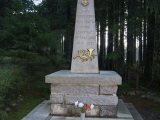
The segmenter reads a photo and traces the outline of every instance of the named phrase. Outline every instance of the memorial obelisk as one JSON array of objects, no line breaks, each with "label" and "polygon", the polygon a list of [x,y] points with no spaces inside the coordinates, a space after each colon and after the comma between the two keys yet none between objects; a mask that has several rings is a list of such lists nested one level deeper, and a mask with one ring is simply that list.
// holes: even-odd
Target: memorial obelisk
[{"label": "memorial obelisk", "polygon": [[95,106],[90,112],[86,112],[86,117],[113,117],[117,115],[117,111],[118,97],[116,94],[117,93],[118,85],[122,85],[122,78],[116,72],[112,71],[99,71],[98,64],[97,42],[96,38],[95,17],[94,0],[78,0],[77,7],[76,22],[75,27],[74,40],[72,58],[71,70],[61,70],[46,76],[45,82],[51,84],[51,93],[50,97],[51,109],[51,115],[56,116],[56,115],[61,116],[74,116],[81,113],[77,110],[74,105],[77,100],[85,104],[94,104]]},{"label": "memorial obelisk", "polygon": [[94,1],[95,0],[78,0],[77,7],[76,22],[75,27],[74,40],[72,57],[71,72],[74,73],[99,73],[98,62],[97,44],[96,37],[95,17]]}]

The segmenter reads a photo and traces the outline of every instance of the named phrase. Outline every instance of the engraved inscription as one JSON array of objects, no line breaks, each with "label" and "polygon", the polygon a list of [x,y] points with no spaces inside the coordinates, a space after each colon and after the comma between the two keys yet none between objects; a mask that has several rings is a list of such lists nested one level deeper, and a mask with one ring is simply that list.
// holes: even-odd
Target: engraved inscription
[{"label": "engraved inscription", "polygon": [[80,28],[85,29],[87,29],[91,27],[89,26],[85,25],[87,26],[80,26]]},{"label": "engraved inscription", "polygon": [[76,22],[81,23],[87,23],[85,24],[91,23],[95,23],[94,20],[83,20],[77,19]]},{"label": "engraved inscription", "polygon": [[95,36],[75,36],[75,39],[85,39],[83,40],[89,39],[87,40],[91,39],[95,39]]},{"label": "engraved inscription", "polygon": [[94,20],[94,15],[77,15],[77,18],[87,18],[88,19],[93,18]]},{"label": "engraved inscription", "polygon": [[93,53],[95,49],[91,48],[90,48],[86,50],[78,50],[78,55],[72,58],[74,59],[78,58],[82,59],[82,62],[87,61],[90,59],[91,61],[96,57],[94,56],[98,56]]},{"label": "engraved inscription", "polygon": [[83,10],[77,10],[77,14],[82,13],[90,13],[90,10],[85,10],[81,9]]},{"label": "engraved inscription", "polygon": [[87,45],[94,45],[94,42],[87,42]]},{"label": "engraved inscription", "polygon": [[96,31],[77,31],[74,33],[79,34],[86,34],[84,33],[89,34],[93,34],[94,36],[95,32]]}]

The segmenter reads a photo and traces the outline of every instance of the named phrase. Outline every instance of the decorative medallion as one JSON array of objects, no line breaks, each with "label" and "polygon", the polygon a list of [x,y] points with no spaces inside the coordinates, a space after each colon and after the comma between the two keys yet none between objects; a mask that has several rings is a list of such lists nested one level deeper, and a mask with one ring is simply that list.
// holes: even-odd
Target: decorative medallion
[{"label": "decorative medallion", "polygon": [[96,57],[94,56],[98,56],[93,53],[93,52],[95,49],[90,48],[86,50],[78,50],[78,55],[75,57],[72,58],[75,59],[79,57],[81,60],[82,58],[82,62],[87,61],[90,59],[91,61]]},{"label": "decorative medallion", "polygon": [[89,4],[89,0],[82,0],[82,2],[81,2],[83,6],[88,6]]}]

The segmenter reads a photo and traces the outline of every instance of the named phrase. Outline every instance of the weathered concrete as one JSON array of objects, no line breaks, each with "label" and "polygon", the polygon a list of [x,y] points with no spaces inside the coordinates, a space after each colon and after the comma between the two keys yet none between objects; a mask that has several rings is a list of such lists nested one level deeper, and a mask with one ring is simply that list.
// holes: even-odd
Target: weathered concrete
[{"label": "weathered concrete", "polygon": [[118,86],[112,86],[100,85],[100,95],[104,95],[115,94],[117,93]]},{"label": "weathered concrete", "polygon": [[99,86],[97,85],[68,85],[70,84],[66,85],[61,84],[63,85],[59,85],[51,84],[51,94],[56,94],[54,93],[63,94],[97,94],[98,96],[99,92]]},{"label": "weathered concrete", "polygon": [[[75,107],[75,105],[70,105],[56,104],[51,104],[51,114],[54,115],[58,115],[73,116],[80,116],[80,109]],[[91,111],[87,111],[86,114],[86,116],[99,116],[99,113],[100,111],[98,106],[95,106]]]},{"label": "weathered concrete", "polygon": [[57,115],[72,116],[77,116],[75,115],[79,116],[79,110],[75,108],[75,106],[74,105],[70,105],[56,104],[51,104],[51,114],[53,115]]},{"label": "weathered concrete", "polygon": [[57,104],[63,104],[64,103],[64,99],[65,95],[59,94],[51,94],[50,97],[50,103]]},{"label": "weathered concrete", "polygon": [[65,103],[68,104],[73,104],[77,101],[79,101],[85,104],[89,104],[100,105],[117,105],[118,103],[118,98],[115,94],[115,96],[110,95],[106,96],[100,95],[66,95],[65,100],[66,100]]},{"label": "weathered concrete", "polygon": [[[80,118],[78,117],[73,117],[75,116],[71,117],[57,116],[49,116],[50,112],[49,110],[50,108],[50,104],[48,104],[48,101],[45,101],[39,105],[32,111],[26,116],[21,120],[80,120]],[[120,99],[118,105],[118,111],[117,118],[95,118],[89,117],[85,119],[88,120],[107,120],[105,119],[110,120],[143,120],[141,116],[137,111],[133,105],[131,104],[124,104],[123,100]],[[43,112],[45,111],[45,116]],[[129,110],[128,108],[129,106]]]},{"label": "weathered concrete", "polygon": [[[71,72],[74,73],[99,73],[98,62],[97,44],[96,37],[95,17],[94,2],[94,0],[90,0],[89,3],[89,5],[85,6],[84,7],[81,3],[82,0],[78,0],[77,5],[76,21],[74,37],[73,50],[72,57]],[[89,51],[89,49],[91,49],[94,51]],[[80,57],[81,54],[84,57]]]},{"label": "weathered concrete", "polygon": [[86,114],[87,117],[95,117],[100,115],[100,111],[99,106],[95,106],[91,111],[87,111]]},{"label": "weathered concrete", "polygon": [[143,120],[143,119],[136,109],[133,105],[134,104],[128,103],[126,103],[126,106],[131,113],[132,116],[134,116],[134,120]]},{"label": "weathered concrete", "polygon": [[[80,118],[76,117],[55,117],[57,116],[53,117],[52,116],[51,120],[82,120]],[[123,119],[119,118],[121,119],[117,118],[106,118],[108,119],[104,118],[85,118],[85,120],[135,120],[133,119],[124,119],[122,118]]]},{"label": "weathered concrete", "polygon": [[111,106],[101,106],[100,112],[100,116],[105,117],[105,116],[112,117],[116,117],[117,115],[117,106],[113,105],[109,105]]},{"label": "weathered concrete", "polygon": [[106,95],[108,96],[104,95],[106,96],[102,95],[90,95],[92,94],[86,95],[65,95],[55,94],[51,94],[50,97],[50,102],[53,104],[62,104],[64,103],[68,105],[69,104],[75,104],[76,101],[79,101],[85,104],[103,105],[117,105],[118,103],[118,98],[115,94],[114,96],[112,95]]},{"label": "weathered concrete", "polygon": [[118,107],[117,116],[119,118],[133,118],[130,112],[125,104],[121,98],[118,102],[118,106],[116,107]]},{"label": "weathered concrete", "polygon": [[62,84],[70,84],[74,85],[72,84],[85,85],[109,85],[107,86],[112,85],[110,86],[120,85],[122,84],[122,80],[121,76],[116,73],[117,72],[111,71],[100,71],[100,74],[72,74],[70,70],[62,70],[57,72],[56,72],[46,76],[45,81],[46,83],[59,84],[57,85]]}]

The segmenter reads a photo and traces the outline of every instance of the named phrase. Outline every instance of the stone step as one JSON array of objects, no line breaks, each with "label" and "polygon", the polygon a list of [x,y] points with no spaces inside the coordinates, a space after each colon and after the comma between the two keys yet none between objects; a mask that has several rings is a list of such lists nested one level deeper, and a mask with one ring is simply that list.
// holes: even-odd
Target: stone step
[{"label": "stone step", "polygon": [[117,116],[119,118],[133,118],[129,110],[126,105],[121,98],[120,100],[119,98],[118,102],[118,106],[116,107],[118,107]]},{"label": "stone step", "polygon": [[[43,102],[30,112],[27,116],[22,119],[23,120],[80,120],[80,118],[78,117],[70,117],[54,116],[49,116],[50,114],[50,106],[49,101],[45,101]],[[117,118],[86,118],[86,120],[143,120],[143,118],[141,116],[132,104],[130,103],[125,104],[123,101],[123,100],[120,99],[118,105],[118,107]]]},{"label": "stone step", "polygon": [[[80,118],[76,117],[55,117],[57,116],[53,117],[49,120],[82,120]],[[85,118],[85,120],[135,120],[133,119],[126,119],[112,118]]]},{"label": "stone step", "polygon": [[49,116],[50,112],[50,106],[49,101],[46,100],[40,104],[34,109],[25,117],[21,120],[44,120]]},{"label": "stone step", "polygon": [[134,104],[128,103],[126,103],[127,108],[128,108],[132,115],[133,117],[134,115],[134,120],[143,120],[143,119],[136,109],[133,105]]}]

